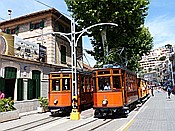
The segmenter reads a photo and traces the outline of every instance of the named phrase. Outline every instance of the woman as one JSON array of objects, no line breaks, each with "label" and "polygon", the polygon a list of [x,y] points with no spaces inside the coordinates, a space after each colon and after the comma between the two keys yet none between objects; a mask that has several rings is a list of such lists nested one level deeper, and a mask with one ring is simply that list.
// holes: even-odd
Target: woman
[{"label": "woman", "polygon": [[5,94],[1,91],[0,92],[0,99],[1,99],[5,98]]}]

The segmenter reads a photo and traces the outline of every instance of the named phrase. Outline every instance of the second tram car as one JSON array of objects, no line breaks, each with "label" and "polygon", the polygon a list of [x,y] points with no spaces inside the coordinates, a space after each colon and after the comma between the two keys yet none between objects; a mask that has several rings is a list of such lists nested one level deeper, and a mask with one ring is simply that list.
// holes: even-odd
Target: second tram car
[{"label": "second tram car", "polygon": [[110,68],[105,68],[97,69],[93,71],[93,84],[95,88],[94,89],[94,104],[93,108],[95,109],[94,117],[99,117],[109,115],[121,114],[127,115],[131,109],[135,107],[138,101],[138,82],[137,75],[134,73],[126,69],[118,67],[108,67]]},{"label": "second tram car", "polygon": [[148,81],[144,79],[140,78],[138,78],[138,85],[139,89],[138,87],[138,93],[140,102],[146,101],[145,100],[145,98],[147,98],[149,94],[148,85]]},{"label": "second tram car", "polygon": [[[49,103],[48,108],[52,115],[53,114],[67,114],[71,112],[72,108],[72,80],[71,82],[72,74],[71,69],[63,69],[57,72],[51,72],[49,75],[49,95],[48,93]],[[79,111],[86,109],[84,108],[92,107],[93,103],[93,96],[91,84],[92,76],[91,72],[79,71],[77,71],[77,79],[78,103]]]}]

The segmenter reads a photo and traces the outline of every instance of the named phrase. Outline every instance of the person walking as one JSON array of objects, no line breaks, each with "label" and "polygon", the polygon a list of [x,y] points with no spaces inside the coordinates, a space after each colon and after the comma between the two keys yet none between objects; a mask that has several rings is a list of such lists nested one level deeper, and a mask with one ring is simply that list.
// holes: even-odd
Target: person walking
[{"label": "person walking", "polygon": [[151,89],[151,93],[153,97],[154,95],[154,89],[152,85]]},{"label": "person walking", "polygon": [[171,85],[168,85],[167,89],[168,95],[169,100],[170,99],[171,91],[172,90],[170,86]]},{"label": "person walking", "polygon": [[0,99],[1,99],[5,98],[5,94],[0,90]]}]

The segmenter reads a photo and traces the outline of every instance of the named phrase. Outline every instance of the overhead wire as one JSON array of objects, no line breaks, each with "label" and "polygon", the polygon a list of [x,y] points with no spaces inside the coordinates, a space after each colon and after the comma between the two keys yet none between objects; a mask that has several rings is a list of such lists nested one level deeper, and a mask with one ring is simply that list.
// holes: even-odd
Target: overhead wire
[{"label": "overhead wire", "polygon": [[[38,0],[33,0],[36,1],[38,3],[39,3],[45,6],[51,8],[55,8],[51,6],[42,2]],[[65,15],[69,17],[71,16],[63,12],[59,11],[60,13]]]}]

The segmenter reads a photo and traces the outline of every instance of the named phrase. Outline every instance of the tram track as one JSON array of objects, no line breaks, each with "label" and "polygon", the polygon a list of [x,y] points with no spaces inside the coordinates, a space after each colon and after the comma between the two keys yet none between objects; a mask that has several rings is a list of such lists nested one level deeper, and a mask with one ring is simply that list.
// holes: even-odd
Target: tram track
[{"label": "tram track", "polygon": [[56,117],[55,118],[50,116],[42,119],[41,119],[33,121],[23,124],[9,128],[8,128],[4,130],[1,131],[25,131],[33,129],[37,127],[39,127],[43,125],[54,121],[57,120],[61,119],[63,117],[58,117],[60,118]]},{"label": "tram track", "polygon": [[[92,131],[97,129],[113,121],[115,119],[106,120],[108,119],[106,119],[101,122],[100,120],[102,119],[95,119],[90,121],[77,126],[67,130],[68,131],[75,131],[73,130],[77,131],[75,130],[81,130],[83,128],[87,129],[88,131]],[[92,126],[90,128],[87,126]],[[96,121],[98,124],[95,124]],[[90,125],[91,124],[93,125]]]},{"label": "tram track", "polygon": [[95,120],[90,121],[80,125],[75,127],[68,130],[66,131],[70,131],[75,130],[82,127],[86,125],[94,122],[98,120],[99,119],[95,119]]},{"label": "tram track", "polygon": [[95,127],[88,130],[88,131],[92,131],[97,129],[109,123],[115,119],[110,119],[112,120],[109,120],[103,123],[98,125],[99,126],[95,126]]}]

